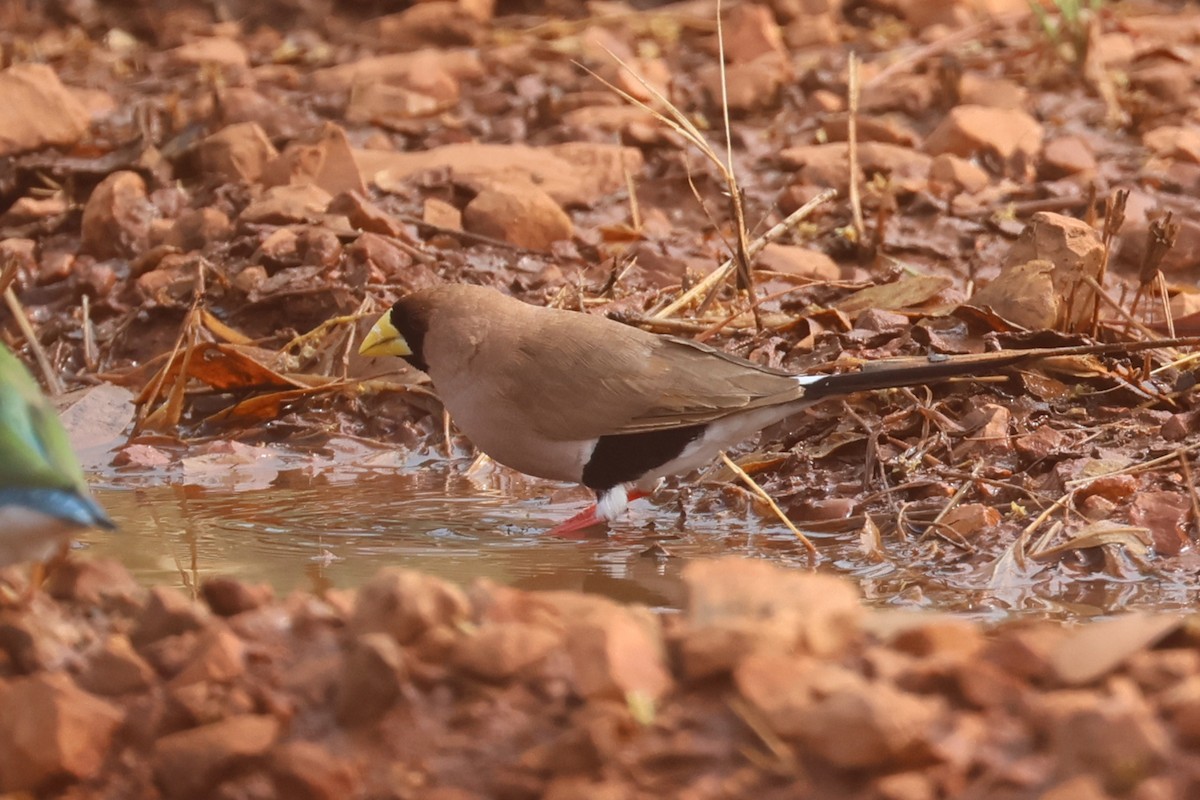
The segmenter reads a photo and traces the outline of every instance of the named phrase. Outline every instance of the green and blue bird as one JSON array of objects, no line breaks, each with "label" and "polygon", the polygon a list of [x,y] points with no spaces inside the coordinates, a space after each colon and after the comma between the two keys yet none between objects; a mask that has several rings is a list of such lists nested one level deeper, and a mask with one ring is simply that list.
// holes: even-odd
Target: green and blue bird
[{"label": "green and blue bird", "polygon": [[26,562],[42,562],[48,560],[80,530],[91,527],[114,528],[114,524],[90,494],[83,471],[72,449],[66,432],[55,411],[25,367],[7,347],[0,345],[0,567]]}]

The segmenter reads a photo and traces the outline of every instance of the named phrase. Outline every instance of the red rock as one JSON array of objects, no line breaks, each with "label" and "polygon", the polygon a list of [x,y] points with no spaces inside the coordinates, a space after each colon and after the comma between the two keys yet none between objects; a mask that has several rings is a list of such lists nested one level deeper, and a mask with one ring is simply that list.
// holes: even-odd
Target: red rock
[{"label": "red rock", "polygon": [[236,68],[246,68],[250,64],[246,50],[234,39],[222,37],[209,37],[194,40],[169,51],[169,55],[176,61],[191,65],[212,65]]},{"label": "red rock", "polygon": [[951,656],[957,659],[973,656],[982,648],[985,642],[983,635],[978,626],[963,620],[947,618],[916,625],[899,633],[890,644],[899,651],[923,658]]},{"label": "red rock", "polygon": [[202,168],[205,172],[214,174],[228,181],[247,183],[257,183],[262,176],[267,164],[280,155],[260,126],[252,121],[229,125],[205,138],[199,145],[198,156]]},{"label": "red rock", "polygon": [[1113,691],[1110,697],[1098,696],[1094,693],[1086,693],[1077,707],[1066,706],[1050,712],[1047,718],[1050,751],[1054,753],[1060,774],[1090,773],[1115,786],[1124,785],[1130,775],[1151,775],[1164,765],[1172,751],[1170,736],[1130,683],[1116,682],[1109,685]]},{"label": "red rock", "polygon": [[807,278],[817,281],[835,281],[841,278],[841,269],[834,260],[821,251],[799,246],[770,243],[757,255],[755,262],[756,269],[765,270]]},{"label": "red rock", "polygon": [[1130,511],[1130,520],[1132,524],[1145,527],[1150,530],[1155,549],[1160,553],[1169,556],[1178,554],[1191,543],[1188,527],[1192,512],[1191,500],[1182,493],[1167,491],[1139,491],[1134,497]]},{"label": "red rock", "polygon": [[908,694],[886,684],[865,683],[861,686],[837,690],[817,700],[809,706],[800,738],[809,749],[835,766],[848,769],[896,767],[925,759],[937,724],[944,714],[940,699]]},{"label": "red rock", "polygon": [[1110,619],[1091,623],[1069,632],[1050,653],[1050,666],[1056,680],[1063,685],[1082,685],[1091,683],[1115,670],[1130,657],[1144,650],[1179,629],[1182,621],[1169,615],[1153,615],[1130,613]]},{"label": "red rock", "polygon": [[638,148],[582,142],[572,142],[543,148],[514,145],[464,143],[444,146],[421,152],[399,153],[357,150],[355,155],[363,172],[382,190],[406,192],[409,180],[417,174],[433,170],[450,170],[455,182],[479,189],[508,181],[534,183],[564,207],[588,205],[607,194],[625,188],[625,172],[637,176],[645,160]]},{"label": "red rock", "polygon": [[233,233],[233,227],[227,215],[215,208],[206,207],[186,212],[173,222],[164,239],[164,243],[185,251],[200,250],[210,243],[227,239]]},{"label": "red rock", "polygon": [[258,124],[271,140],[293,139],[303,131],[314,127],[316,117],[304,107],[281,102],[248,87],[230,86],[216,88],[219,104],[220,117],[223,124],[252,123]]},{"label": "red rock", "polygon": [[[1079,283],[1083,274],[1098,279],[1104,255],[1104,246],[1097,231],[1080,220],[1050,212],[1036,212],[1004,258],[1005,269],[1037,260],[1048,261],[1055,266],[1051,275],[1054,287],[1054,295],[1063,299],[1063,315],[1069,315],[1065,322],[1069,330],[1091,318],[1094,296],[1093,290]],[[1065,308],[1068,296],[1073,298],[1070,309]]]},{"label": "red rock", "polygon": [[138,645],[157,641],[165,637],[202,629],[209,618],[208,610],[192,601],[176,590],[160,586],[150,588],[145,607],[130,638]]},{"label": "red rock", "polygon": [[1163,158],[1200,163],[1200,128],[1166,125],[1151,130],[1144,134],[1142,139],[1144,144],[1157,155]]},{"label": "red rock", "polygon": [[1134,67],[1127,73],[1131,87],[1168,102],[1183,102],[1189,95],[1193,87],[1193,81],[1189,65],[1172,59],[1140,59],[1136,61]]},{"label": "red rock", "polygon": [[1110,796],[1106,793],[1100,780],[1092,775],[1079,775],[1057,784],[1039,795],[1038,800],[1109,800]]},{"label": "red rock", "polygon": [[247,206],[239,216],[239,220],[246,223],[283,225],[291,223],[307,222],[320,217],[325,211],[332,198],[330,194],[317,186],[306,184],[276,186],[269,189],[258,199]]},{"label": "red rock", "polygon": [[535,666],[554,650],[562,645],[564,639],[561,635],[542,627],[520,622],[502,622],[483,625],[473,633],[458,640],[453,649],[452,661],[459,668],[485,680],[499,682],[506,681]]},{"label": "red rock", "polygon": [[313,742],[291,741],[276,747],[271,754],[271,773],[274,779],[277,796],[298,800],[343,800],[358,795],[360,781],[350,764],[332,754],[325,746]]},{"label": "red rock", "polygon": [[99,650],[90,657],[86,667],[79,677],[79,683],[85,689],[96,694],[110,696],[145,691],[155,684],[157,677],[153,669],[133,648],[128,638],[121,634],[112,634],[104,643]]},{"label": "red rock", "polygon": [[[861,142],[858,148],[860,169],[867,178],[880,173],[897,184],[923,190],[927,186],[932,160],[929,156],[910,148],[879,142]],[[784,148],[778,156],[785,165],[800,169],[800,178],[807,183],[841,189],[848,185],[849,167],[848,145],[841,143]]]},{"label": "red rock", "polygon": [[717,65],[710,65],[698,71],[698,76],[707,93],[710,103],[719,108],[724,101],[733,113],[749,112],[770,107],[777,103],[780,90],[793,76],[792,66],[787,58],[775,52],[768,52],[753,61],[728,65],[724,73],[725,93],[723,98],[721,72]]},{"label": "red rock", "polygon": [[313,184],[331,195],[347,192],[365,193],[366,188],[343,129],[334,123],[326,123],[323,127],[306,136],[289,143],[282,154],[272,160],[265,166],[262,177],[265,186],[274,186],[288,184]]},{"label": "red rock", "polygon": [[87,131],[90,123],[89,114],[74,94],[63,86],[54,71],[44,64],[15,64],[0,72],[0,158],[50,146],[68,147],[79,141]]},{"label": "red rock", "polygon": [[700,678],[726,672],[750,652],[790,652],[797,649],[818,655],[831,655],[844,651],[859,635],[858,622],[863,613],[852,585],[828,576],[806,574],[779,568],[762,561],[725,558],[688,564],[683,573],[689,596],[685,613],[688,626],[679,645],[682,671],[689,678]]},{"label": "red rock", "polygon": [[469,604],[461,589],[443,580],[414,571],[395,568],[383,569],[358,591],[349,627],[357,634],[380,632],[389,634],[400,644],[409,644],[430,629],[442,626],[455,626],[466,620],[469,612]]},{"label": "red rock", "polygon": [[918,771],[912,771],[892,774],[875,779],[872,783],[875,794],[882,800],[936,800],[940,795],[935,778],[926,772]]},{"label": "red rock", "polygon": [[[810,658],[786,653],[751,653],[739,662],[733,672],[734,684],[742,697],[761,714],[774,733],[786,738],[798,737],[805,727],[807,714],[815,697],[816,672],[823,668]],[[850,681],[861,680],[847,671],[846,678]]]},{"label": "red rock", "polygon": [[732,65],[752,62],[765,53],[775,53],[781,56],[786,56],[782,33],[770,7],[753,3],[742,3],[725,8],[722,21],[725,57]]},{"label": "red rock", "polygon": [[1025,109],[1028,105],[1028,93],[1025,88],[1010,80],[1003,78],[986,77],[973,72],[965,72],[959,82],[959,99],[962,104],[1004,109]]},{"label": "red rock", "polygon": [[473,9],[454,0],[424,0],[401,11],[378,18],[372,22],[379,40],[386,43],[389,50],[406,51],[436,45],[447,47],[476,44],[483,36],[483,28],[479,23],[490,17],[490,11],[481,16],[492,0],[476,3]]},{"label": "red rock", "polygon": [[1030,461],[1039,461],[1050,455],[1060,453],[1068,443],[1067,437],[1059,431],[1044,423],[1033,431],[1015,438],[1014,445],[1018,453]]},{"label": "red rock", "polygon": [[32,792],[51,783],[92,778],[101,770],[115,732],[124,717],[120,709],[81,690],[63,673],[41,673],[30,677],[14,679],[0,686],[0,783],[0,792]]},{"label": "red rock", "polygon": [[99,608],[107,608],[116,605],[132,607],[138,603],[145,591],[136,581],[125,566],[113,558],[68,560],[51,570],[44,588],[54,598]]},{"label": "red rock", "polygon": [[244,583],[235,579],[218,577],[204,581],[201,585],[201,594],[211,610],[219,616],[229,617],[260,608],[270,602],[274,597],[274,593],[269,584],[261,584],[253,585]]},{"label": "red rock", "polygon": [[56,194],[52,196],[43,198],[26,196],[18,198],[0,217],[0,226],[14,226],[65,214],[69,209],[66,199],[63,195]]},{"label": "red rock", "polygon": [[172,679],[172,686],[178,687],[196,683],[231,683],[243,675],[246,668],[246,648],[239,638],[222,624],[212,623],[201,632],[183,670]]},{"label": "red rock", "polygon": [[1043,149],[1041,167],[1039,172],[1042,177],[1053,180],[1074,175],[1093,175],[1097,168],[1097,161],[1091,150],[1083,140],[1074,136],[1062,136],[1049,140]]},{"label": "red rock", "polygon": [[154,746],[151,761],[156,782],[167,798],[200,798],[207,795],[219,779],[231,769],[254,762],[266,755],[279,735],[280,723],[272,716],[248,714],[169,734],[159,739]]},{"label": "red rock", "polygon": [[459,81],[476,80],[484,76],[484,68],[477,51],[465,49],[431,49],[366,58],[313,72],[309,77],[316,92],[327,93],[350,91],[356,84],[381,83],[403,86],[412,90],[438,96],[445,86],[453,85],[456,92]]},{"label": "red rock", "polygon": [[446,230],[462,230],[462,215],[461,211],[449,203],[435,198],[429,198],[424,201],[422,220],[426,223]]},{"label": "red rock", "polygon": [[948,153],[944,153],[935,157],[930,164],[929,181],[957,192],[975,193],[984,190],[989,184],[991,179],[988,173],[971,161]]},{"label": "red rock", "polygon": [[672,683],[665,657],[656,619],[635,609],[614,607],[606,611],[597,606],[594,612],[575,622],[567,622],[567,649],[573,665],[577,688],[584,697],[625,700],[631,697],[656,700],[668,691]]},{"label": "red rock", "polygon": [[335,714],[340,724],[347,726],[366,724],[376,720],[390,709],[400,696],[407,674],[403,652],[394,639],[383,633],[367,633],[358,637],[347,655],[335,699]]},{"label": "red rock", "polygon": [[93,191],[84,207],[82,222],[83,249],[98,258],[126,257],[135,256],[148,246],[150,222],[158,213],[147,197],[145,181],[136,172],[118,171],[107,176]]},{"label": "red rock", "polygon": [[925,141],[925,151],[934,155],[948,153],[967,158],[983,153],[993,153],[1019,174],[1026,167],[1034,163],[1042,148],[1043,130],[1041,125],[1027,113],[1018,109],[1003,109],[974,105],[961,105],[951,110]]},{"label": "red rock", "polygon": [[555,242],[571,239],[574,230],[570,217],[546,192],[529,182],[513,182],[497,184],[478,193],[463,210],[463,226],[467,231],[497,239],[529,250],[548,251]]},{"label": "red rock", "polygon": [[404,226],[396,219],[368,200],[359,192],[346,192],[335,196],[328,207],[329,213],[345,215],[352,226],[357,229],[395,238],[409,239]]},{"label": "red rock", "polygon": [[448,79],[448,85],[440,89],[436,96],[404,87],[378,83],[369,83],[356,86],[345,112],[345,119],[350,123],[368,124],[399,131],[405,131],[412,120],[433,115],[454,107],[458,100],[459,92],[457,82]]}]

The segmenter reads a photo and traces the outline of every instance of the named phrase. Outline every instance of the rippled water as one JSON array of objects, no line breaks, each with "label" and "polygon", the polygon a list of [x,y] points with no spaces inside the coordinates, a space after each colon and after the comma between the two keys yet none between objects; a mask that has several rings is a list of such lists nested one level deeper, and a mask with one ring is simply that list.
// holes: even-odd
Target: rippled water
[{"label": "rippled water", "polygon": [[[730,554],[764,558],[799,569],[808,568],[804,549],[780,523],[760,517],[736,491],[718,486],[698,486],[690,500],[668,490],[653,502],[640,501],[608,532],[598,531],[578,541],[546,536],[546,530],[582,509],[590,496],[581,489],[530,479],[495,466],[474,469],[467,458],[424,457],[408,462],[393,453],[349,445],[333,457],[257,448],[179,458],[163,468],[126,470],[111,467],[108,453],[89,455],[95,493],[121,528],[115,533],[89,532],[78,545],[91,554],[117,557],[143,582],[191,587],[218,574],[271,584],[278,590],[356,587],[385,565],[409,566],[465,585],[480,577],[527,588],[584,590],[660,608],[678,608],[683,601],[682,569],[692,559]],[[943,610],[980,618],[999,618],[1016,612],[1067,619],[1103,615],[1134,607],[1189,608],[1197,602],[1196,569],[1184,567],[1177,574],[1159,573],[1126,580],[1094,579],[1054,564],[1025,586],[989,587],[987,566],[953,551],[912,540],[884,542],[883,555],[865,553],[856,534],[812,536],[821,555],[820,570],[854,578],[869,601],[878,606]]]}]

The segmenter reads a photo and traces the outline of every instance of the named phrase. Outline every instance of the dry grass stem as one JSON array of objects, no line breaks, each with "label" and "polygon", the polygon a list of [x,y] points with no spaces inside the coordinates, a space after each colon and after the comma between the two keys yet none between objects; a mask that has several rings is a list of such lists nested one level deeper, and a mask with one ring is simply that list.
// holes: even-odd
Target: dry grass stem
[{"label": "dry grass stem", "polygon": [[[822,192],[780,222],[773,226],[748,245],[750,258],[758,254],[767,244],[773,242],[808,216],[818,207],[836,197],[836,190],[829,189]],[[669,317],[675,314],[724,281],[735,267],[733,260],[729,259],[711,273],[698,282],[678,298],[654,314],[655,318]]]},{"label": "dry grass stem", "polygon": [[805,546],[809,559],[810,565],[815,567],[818,556],[817,550],[810,540],[793,524],[770,496],[758,483],[723,451],[719,454],[726,466],[738,476],[747,487],[767,505],[777,517],[794,535]]},{"label": "dry grass stem", "polygon": [[859,78],[859,60],[856,53],[850,52],[848,66],[848,157],[849,175],[848,179],[849,197],[857,245],[860,249],[864,246],[866,233],[861,201],[859,159],[857,143],[857,119],[860,95]]},{"label": "dry grass stem", "polygon": [[45,387],[51,396],[56,396],[62,394],[64,390],[62,382],[52,365],[33,328],[18,298],[12,288],[11,283],[3,290],[4,299],[31,351],[42,375]]}]

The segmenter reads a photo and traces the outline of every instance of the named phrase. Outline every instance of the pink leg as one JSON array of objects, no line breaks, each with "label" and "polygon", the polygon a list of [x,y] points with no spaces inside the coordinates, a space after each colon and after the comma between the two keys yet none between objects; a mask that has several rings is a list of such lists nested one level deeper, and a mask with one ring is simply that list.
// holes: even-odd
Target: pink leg
[{"label": "pink leg", "polygon": [[[598,514],[598,504],[592,504],[579,513],[548,531],[548,535],[566,538],[581,538],[574,535],[578,532],[605,523],[609,521]],[[630,502],[634,500],[649,496],[650,493],[634,489],[629,491],[627,497]]]}]

